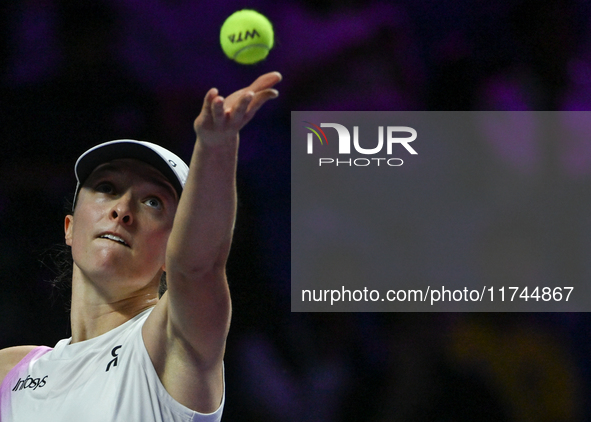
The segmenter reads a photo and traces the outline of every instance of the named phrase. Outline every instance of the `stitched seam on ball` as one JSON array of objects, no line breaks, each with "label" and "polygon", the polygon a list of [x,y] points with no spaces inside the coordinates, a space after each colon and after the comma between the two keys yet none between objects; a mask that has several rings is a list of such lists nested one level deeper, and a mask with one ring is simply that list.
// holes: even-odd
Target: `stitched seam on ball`
[{"label": "stitched seam on ball", "polygon": [[263,48],[269,51],[270,49],[269,47],[264,44],[252,44],[247,46],[246,46],[235,52],[235,53],[233,57],[235,60],[239,54],[244,51],[250,48],[256,47],[261,48]]}]

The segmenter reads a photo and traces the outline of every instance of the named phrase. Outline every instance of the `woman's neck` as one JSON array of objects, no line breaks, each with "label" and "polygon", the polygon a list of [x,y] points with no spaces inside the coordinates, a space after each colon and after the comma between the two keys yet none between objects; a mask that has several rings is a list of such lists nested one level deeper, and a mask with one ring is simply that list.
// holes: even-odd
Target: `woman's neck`
[{"label": "woman's neck", "polygon": [[116,295],[106,292],[84,276],[78,267],[74,264],[72,284],[71,320],[72,344],[100,336],[128,321],[143,311],[156,305],[158,301],[158,293],[151,285],[137,291]]}]

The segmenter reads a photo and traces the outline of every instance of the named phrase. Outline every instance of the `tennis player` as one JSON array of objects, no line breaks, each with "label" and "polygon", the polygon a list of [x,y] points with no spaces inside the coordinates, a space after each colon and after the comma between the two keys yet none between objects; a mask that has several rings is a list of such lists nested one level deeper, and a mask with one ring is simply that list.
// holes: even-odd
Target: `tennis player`
[{"label": "tennis player", "polygon": [[[215,422],[221,419],[225,396],[223,359],[231,314],[231,303],[225,270],[231,243],[236,211],[235,177],[240,129],[249,122],[264,103],[278,95],[274,87],[281,79],[281,74],[274,72],[259,77],[251,85],[223,99],[214,87],[206,95],[201,112],[194,122],[196,141],[189,167],[173,153],[155,144],[132,140],[111,141],[92,148],[80,156],[74,168],[78,182],[72,213],[65,218],[65,241],[71,248],[73,260],[71,315],[72,338],[60,340],[54,348],[39,346],[17,346],[0,351],[0,422],[129,421],[155,422],[184,421]],[[159,298],[159,285],[165,272],[168,290]]]}]

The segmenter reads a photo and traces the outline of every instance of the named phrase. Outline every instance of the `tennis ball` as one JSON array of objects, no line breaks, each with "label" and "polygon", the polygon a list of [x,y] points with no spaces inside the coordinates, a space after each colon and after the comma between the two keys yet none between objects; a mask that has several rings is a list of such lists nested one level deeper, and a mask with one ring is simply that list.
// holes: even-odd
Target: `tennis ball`
[{"label": "tennis ball", "polygon": [[253,10],[244,9],[234,13],[226,19],[221,28],[220,35],[220,40],[221,46],[225,54],[231,59],[241,64],[253,64],[266,58],[274,43],[274,32],[271,22],[263,15]]}]

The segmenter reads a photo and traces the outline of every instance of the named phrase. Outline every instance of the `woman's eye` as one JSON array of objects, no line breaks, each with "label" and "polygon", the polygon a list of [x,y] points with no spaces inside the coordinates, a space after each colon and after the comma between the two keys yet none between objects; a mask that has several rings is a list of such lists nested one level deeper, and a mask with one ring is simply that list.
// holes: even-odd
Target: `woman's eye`
[{"label": "woman's eye", "polygon": [[95,190],[98,192],[106,194],[113,194],[114,192],[114,188],[112,184],[108,183],[100,183],[100,184],[96,186]]},{"label": "woman's eye", "polygon": [[162,207],[162,203],[159,199],[155,198],[151,198],[145,201],[146,205],[157,209],[161,209]]}]

